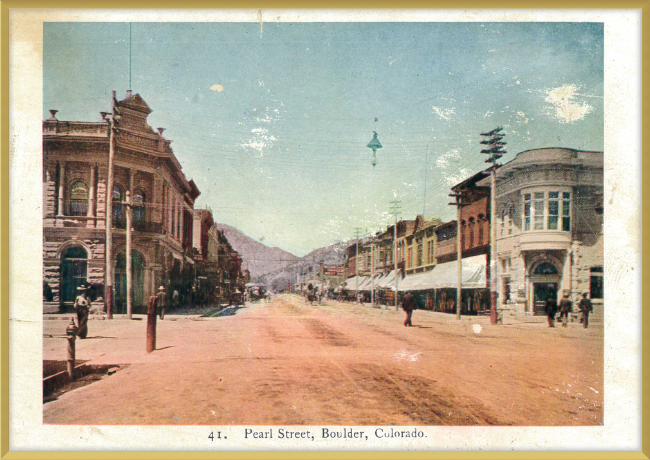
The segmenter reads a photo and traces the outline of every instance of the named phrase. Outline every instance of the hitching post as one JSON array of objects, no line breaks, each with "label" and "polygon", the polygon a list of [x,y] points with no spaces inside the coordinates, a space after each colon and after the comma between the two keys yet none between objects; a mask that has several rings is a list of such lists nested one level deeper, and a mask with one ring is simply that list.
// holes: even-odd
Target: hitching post
[{"label": "hitching post", "polygon": [[149,300],[148,309],[147,325],[146,342],[146,350],[148,354],[154,351],[156,347],[156,309],[158,300],[158,296],[151,296]]},{"label": "hitching post", "polygon": [[66,332],[68,343],[67,371],[70,380],[74,380],[75,356],[75,343],[78,329],[72,319],[70,325],[66,328]]}]

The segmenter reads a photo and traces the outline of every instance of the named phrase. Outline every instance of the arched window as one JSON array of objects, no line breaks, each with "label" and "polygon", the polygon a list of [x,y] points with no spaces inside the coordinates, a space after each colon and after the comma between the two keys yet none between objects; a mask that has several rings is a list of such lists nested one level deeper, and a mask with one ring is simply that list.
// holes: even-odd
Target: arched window
[{"label": "arched window", "polygon": [[88,209],[88,187],[85,182],[78,180],[70,184],[69,195],[69,212],[71,216],[86,216]]},{"label": "arched window", "polygon": [[543,262],[541,263],[535,267],[533,274],[536,275],[557,275],[558,271],[556,267],[552,263],[548,262]]},{"label": "arched window", "polygon": [[145,209],[145,195],[142,190],[136,189],[133,195],[133,225],[136,230],[141,231],[145,231],[146,214]]},{"label": "arched window", "polygon": [[514,206],[511,204],[508,208],[507,214],[508,216],[508,223],[507,227],[508,235],[512,235],[513,234],[514,220]]},{"label": "arched window", "polygon": [[78,294],[77,288],[86,282],[87,274],[87,260],[88,256],[86,250],[80,246],[72,246],[65,251],[62,255],[61,268],[61,300],[64,302],[73,302]]},{"label": "arched window", "polygon": [[119,228],[125,228],[125,216],[123,203],[125,196],[122,187],[115,183],[113,190],[113,226]]},{"label": "arched window", "polygon": [[475,225],[475,221],[473,217],[469,219],[469,248],[473,248],[475,240],[474,241],[475,231],[474,233]]},{"label": "arched window", "polygon": [[500,220],[500,235],[501,237],[505,236],[506,233],[507,221],[509,218],[508,209],[504,208],[501,213]]}]

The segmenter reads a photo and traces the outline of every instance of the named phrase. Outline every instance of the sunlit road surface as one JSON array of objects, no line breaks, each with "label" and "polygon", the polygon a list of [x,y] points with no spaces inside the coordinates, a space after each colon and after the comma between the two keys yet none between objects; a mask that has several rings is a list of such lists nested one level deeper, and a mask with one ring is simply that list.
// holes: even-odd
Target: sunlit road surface
[{"label": "sunlit road surface", "polygon": [[[488,318],[456,318],[442,313],[414,311],[412,328],[403,327],[404,312],[330,301],[314,306],[298,295],[274,296],[272,303],[254,302],[224,317],[158,321],[157,351],[146,355],[144,338],[146,321],[90,321],[89,339],[80,344],[80,353],[102,363],[131,364],[126,368],[93,384],[69,392],[43,406],[45,424],[279,425],[601,425],[603,421],[603,323],[584,329],[575,322],[566,327],[548,328],[543,322],[490,326]],[[51,339],[45,341],[44,357],[61,344]],[[46,328],[60,327],[61,321],[46,321]]]}]

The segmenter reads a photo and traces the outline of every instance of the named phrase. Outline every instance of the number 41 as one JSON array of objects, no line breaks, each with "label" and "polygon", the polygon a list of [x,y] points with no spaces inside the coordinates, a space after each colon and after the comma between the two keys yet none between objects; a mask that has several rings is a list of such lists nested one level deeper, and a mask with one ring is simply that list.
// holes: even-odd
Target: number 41
[{"label": "number 41", "polygon": [[215,438],[218,439],[222,439],[221,436],[221,432],[219,431],[218,430],[215,437],[214,431],[213,433],[212,431],[208,437],[210,439],[211,439],[213,442]]}]

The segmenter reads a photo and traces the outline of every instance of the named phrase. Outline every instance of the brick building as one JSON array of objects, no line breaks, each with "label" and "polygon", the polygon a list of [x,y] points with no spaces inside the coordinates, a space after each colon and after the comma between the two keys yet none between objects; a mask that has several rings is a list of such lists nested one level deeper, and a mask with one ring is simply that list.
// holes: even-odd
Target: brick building
[{"label": "brick building", "polygon": [[[108,194],[113,201],[113,255],[115,312],[123,312],[126,298],[125,207],[126,191],[130,192],[133,205],[132,261],[134,306],[143,306],[160,284],[179,290],[182,297],[188,295],[194,277],[194,261],[192,257],[193,211],[194,202],[200,192],[191,180],[187,180],[161,128],[156,133],[146,122],[151,110],[141,97],[128,91],[125,99],[117,101],[114,92],[111,102],[121,116],[115,136],[114,171],[114,188],[107,194],[110,120],[112,114],[100,112],[101,122],[59,121],[53,109],[51,117],[43,121],[43,216],[44,312],[60,312],[70,308],[77,294],[77,287],[84,282],[105,286],[106,216],[106,201]],[[93,312],[105,311],[102,291],[93,305]]]}]

